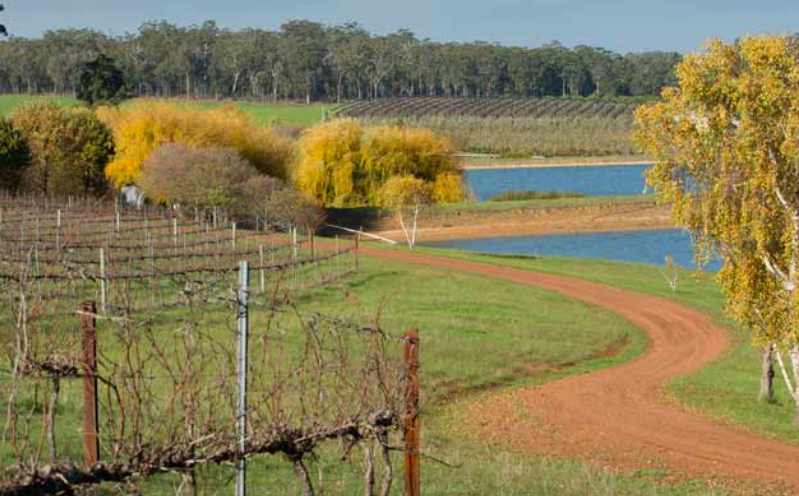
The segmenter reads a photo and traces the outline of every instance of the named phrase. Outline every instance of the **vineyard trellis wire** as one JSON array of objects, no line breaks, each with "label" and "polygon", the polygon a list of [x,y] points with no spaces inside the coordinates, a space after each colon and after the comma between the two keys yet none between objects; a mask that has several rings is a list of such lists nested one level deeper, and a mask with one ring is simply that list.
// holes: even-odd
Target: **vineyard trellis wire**
[{"label": "vineyard trellis wire", "polygon": [[[355,446],[362,449],[367,494],[388,495],[393,478],[390,450],[405,448],[391,444],[391,434],[402,430],[404,415],[417,414],[418,404],[408,399],[407,374],[396,349],[403,343],[382,329],[377,318],[365,326],[353,318],[306,311],[298,306],[295,299],[308,289],[342,280],[358,270],[357,240],[315,241],[313,235],[266,233],[242,230],[233,222],[183,217],[172,212],[129,211],[100,202],[74,199],[60,202],[40,198],[0,197],[0,360],[0,393],[5,407],[0,458],[9,469],[0,474],[0,495],[68,494],[87,484],[116,483],[125,488],[164,474],[178,474],[183,493],[220,487],[204,467],[233,464],[258,455],[279,455],[291,464],[305,494],[315,494],[323,483],[312,479],[308,466],[322,445],[336,440],[348,456]],[[251,401],[246,412],[247,437],[242,444],[238,436],[236,348],[239,262],[246,261],[254,283],[247,288],[247,302],[252,314],[253,332],[246,388]],[[84,404],[76,402],[80,383],[95,377],[98,457],[85,466],[78,465],[82,437],[74,427],[85,420]],[[88,325],[96,335],[96,369],[87,368],[85,331]],[[379,488],[374,481],[378,465],[385,471]]]}]

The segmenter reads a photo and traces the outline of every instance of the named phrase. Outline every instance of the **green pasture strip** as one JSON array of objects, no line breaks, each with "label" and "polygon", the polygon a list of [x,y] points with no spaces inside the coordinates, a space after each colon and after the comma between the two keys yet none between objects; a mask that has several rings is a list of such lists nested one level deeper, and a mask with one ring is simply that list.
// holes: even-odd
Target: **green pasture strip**
[{"label": "green pasture strip", "polygon": [[[203,109],[209,109],[227,105],[234,105],[248,114],[257,122],[264,124],[272,124],[276,123],[290,125],[309,126],[322,121],[325,112],[331,113],[337,105],[325,104],[314,104],[310,105],[294,104],[279,104],[244,102],[188,101],[177,99],[167,99],[163,100],[178,105],[187,105],[194,108]],[[71,97],[48,96],[10,95],[0,95],[0,116],[7,116],[20,106],[37,101],[47,100],[66,106],[81,105],[78,101]],[[138,99],[127,100],[123,105],[129,105],[138,101]]]},{"label": "green pasture strip", "polygon": [[51,101],[64,106],[74,106],[79,105],[79,101],[71,97],[51,96],[39,96],[17,95],[0,95],[0,116],[6,117],[12,113],[18,108],[24,105],[39,101]]}]

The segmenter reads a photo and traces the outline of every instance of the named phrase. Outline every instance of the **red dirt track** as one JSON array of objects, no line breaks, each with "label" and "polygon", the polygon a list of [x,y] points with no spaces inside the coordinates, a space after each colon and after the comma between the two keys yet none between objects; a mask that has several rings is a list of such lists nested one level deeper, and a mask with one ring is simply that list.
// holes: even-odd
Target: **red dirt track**
[{"label": "red dirt track", "polygon": [[473,405],[471,413],[480,439],[498,440],[518,450],[545,453],[634,469],[657,467],[692,476],[714,477],[791,486],[799,493],[799,446],[768,439],[688,413],[667,401],[661,393],[661,386],[672,379],[691,373],[717,358],[728,346],[727,332],[702,313],[661,298],[571,278],[422,254],[362,247],[361,253],[367,256],[433,266],[503,279],[558,292],[565,296],[607,309],[630,321],[645,332],[651,343],[641,357],[622,365],[541,385],[500,392]]}]

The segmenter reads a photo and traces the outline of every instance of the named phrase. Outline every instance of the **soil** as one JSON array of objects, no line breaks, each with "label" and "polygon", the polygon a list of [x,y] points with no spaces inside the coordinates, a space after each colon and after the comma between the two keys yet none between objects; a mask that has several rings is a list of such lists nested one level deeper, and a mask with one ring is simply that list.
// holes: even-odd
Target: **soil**
[{"label": "soil", "polygon": [[[525,209],[502,211],[467,212],[446,216],[437,216],[421,220],[417,240],[421,242],[454,239],[468,239],[507,236],[515,236],[591,232],[644,230],[673,228],[674,224],[671,218],[669,207],[650,203],[611,204],[576,207]],[[392,219],[385,219],[373,227],[370,232],[398,241],[403,242],[405,237],[402,231],[396,228],[396,222]]]},{"label": "soil", "polygon": [[792,488],[787,494],[799,494],[799,446],[760,437],[752,433],[686,412],[665,398],[661,390],[663,385],[675,378],[689,374],[719,357],[729,346],[727,331],[698,311],[658,297],[619,289],[596,283],[530,271],[401,251],[364,246],[361,251],[364,255],[490,276],[551,290],[614,312],[638,326],[649,338],[649,347],[641,357],[622,365],[541,385],[507,390],[472,403],[468,416],[472,430],[479,439],[518,451],[546,454],[564,458],[585,460],[606,467],[636,470],[662,470],[691,477],[705,477],[747,482],[761,488],[765,485]]}]

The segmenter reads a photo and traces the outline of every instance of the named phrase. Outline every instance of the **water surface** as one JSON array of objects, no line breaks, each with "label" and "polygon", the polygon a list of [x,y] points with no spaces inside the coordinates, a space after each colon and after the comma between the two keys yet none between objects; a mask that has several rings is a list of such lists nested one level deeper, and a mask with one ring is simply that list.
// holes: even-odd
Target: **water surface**
[{"label": "water surface", "polygon": [[471,188],[475,193],[479,201],[488,201],[493,196],[508,190],[565,191],[576,192],[591,196],[637,195],[643,193],[645,184],[644,173],[651,165],[636,165],[588,166],[500,169],[475,169],[466,171],[466,177]]},{"label": "water surface", "polygon": [[[445,241],[426,243],[425,245],[484,253],[563,256],[568,257],[601,259],[617,261],[664,265],[666,255],[670,255],[679,266],[689,268],[695,267],[693,259],[693,249],[689,235],[684,231],[676,229],[593,233],[558,234],[554,235],[502,237]],[[717,260],[708,265],[707,270],[717,270],[721,266]]]}]

